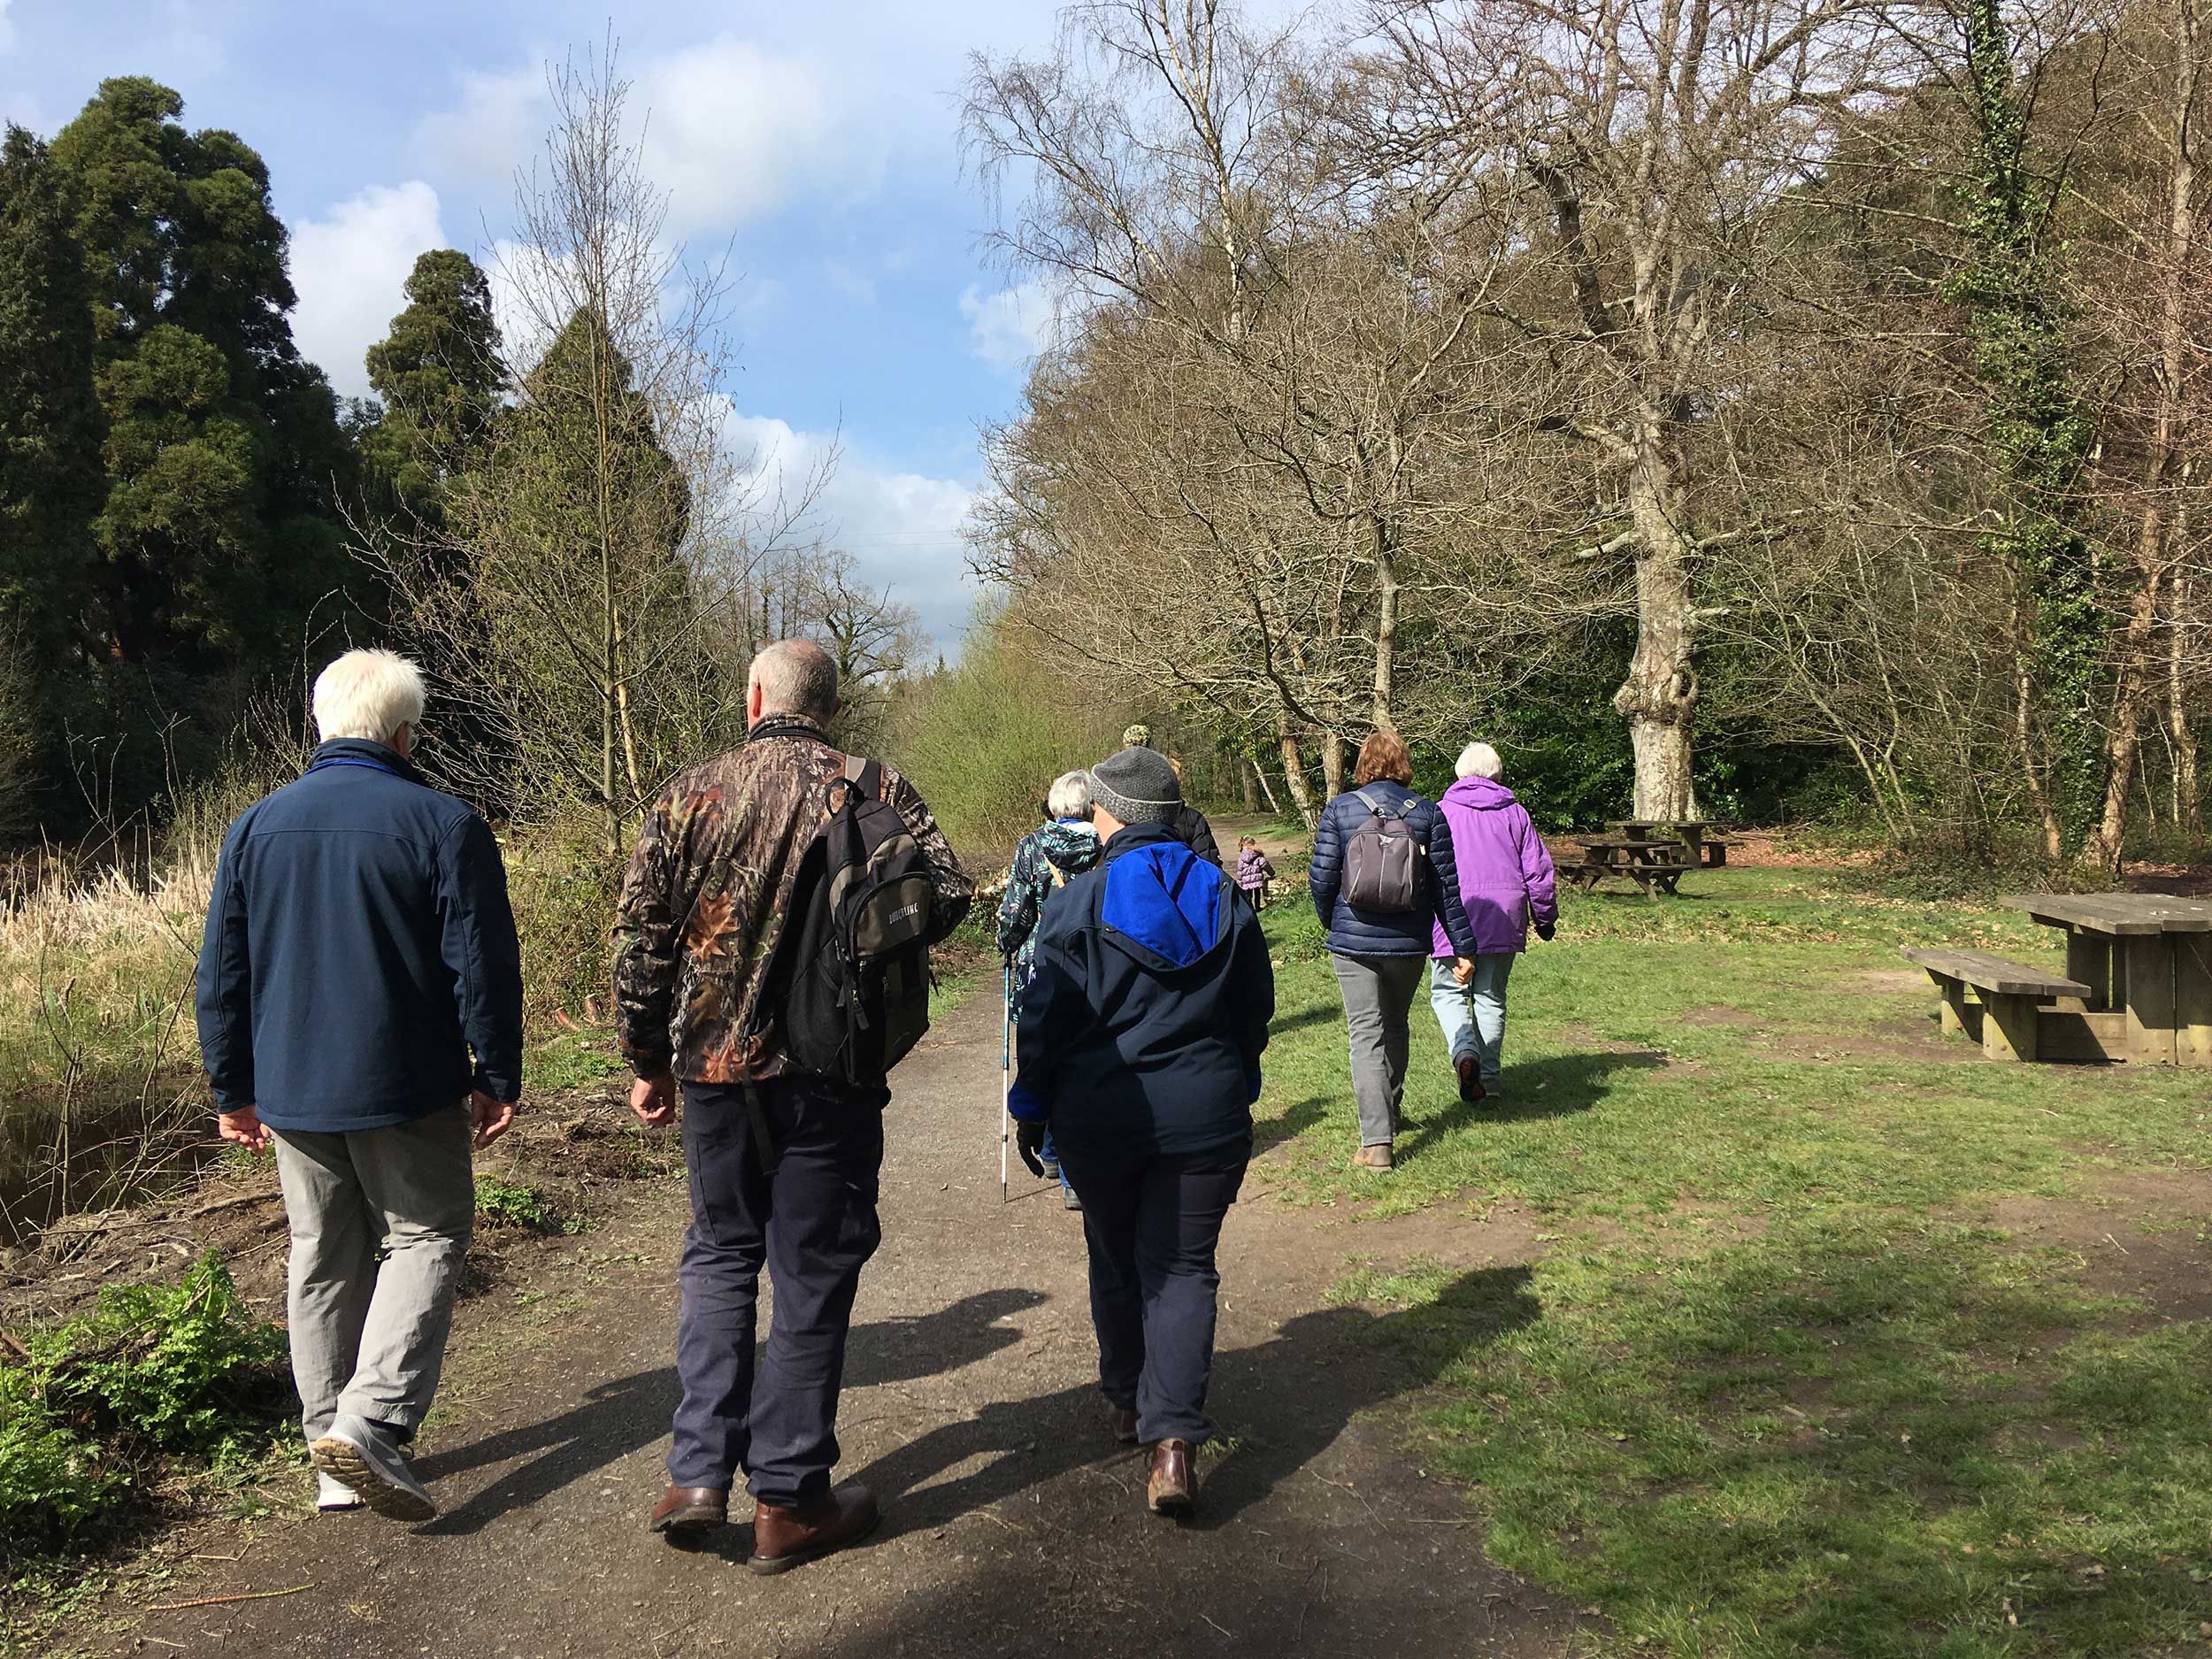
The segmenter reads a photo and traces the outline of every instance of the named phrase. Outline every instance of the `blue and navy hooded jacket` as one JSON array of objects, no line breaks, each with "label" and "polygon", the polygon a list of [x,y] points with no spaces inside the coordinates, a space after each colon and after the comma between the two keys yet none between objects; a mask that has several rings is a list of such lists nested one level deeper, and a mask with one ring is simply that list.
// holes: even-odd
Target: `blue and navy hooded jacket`
[{"label": "blue and navy hooded jacket", "polygon": [[336,740],[319,746],[303,776],[249,808],[229,828],[221,850],[196,976],[196,1012],[203,1058],[222,1110],[256,1105],[265,1125],[300,1132],[342,1132],[388,1126],[459,1104],[476,1087],[504,1102],[518,1097],[523,1034],[520,958],[500,853],[488,826],[464,803],[431,788],[396,752],[366,741]]},{"label": "blue and navy hooded jacket", "polygon": [[1026,1120],[1048,1120],[1059,1146],[1172,1155],[1205,1150],[1248,1135],[1275,999],[1271,968],[1257,916],[1218,866],[1195,855],[1164,825],[1126,826],[1107,842],[1100,865],[1070,881],[1043,910],[1034,976],[1019,998],[1012,1112]]}]

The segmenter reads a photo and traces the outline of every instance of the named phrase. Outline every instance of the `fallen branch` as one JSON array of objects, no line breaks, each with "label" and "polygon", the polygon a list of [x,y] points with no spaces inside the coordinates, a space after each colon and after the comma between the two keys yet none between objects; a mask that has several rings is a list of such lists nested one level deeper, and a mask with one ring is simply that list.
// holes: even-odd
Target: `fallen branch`
[{"label": "fallen branch", "polygon": [[176,1602],[152,1605],[148,1610],[156,1612],[182,1610],[287,1596],[313,1588],[312,1583],[304,1583],[287,1589],[228,1594],[193,1599]]}]

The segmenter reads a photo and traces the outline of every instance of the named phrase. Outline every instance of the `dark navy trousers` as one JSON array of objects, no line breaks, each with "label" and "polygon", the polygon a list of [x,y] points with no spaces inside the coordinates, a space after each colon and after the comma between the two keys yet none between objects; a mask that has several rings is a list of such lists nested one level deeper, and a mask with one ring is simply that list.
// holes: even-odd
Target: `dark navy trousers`
[{"label": "dark navy trousers", "polygon": [[1217,1296],[1217,1247],[1228,1209],[1238,1194],[1252,1150],[1248,1132],[1233,1141],[1197,1152],[1171,1155],[1061,1142],[1062,1166],[1083,1205],[1093,1317],[1099,1344],[1102,1392],[1111,1404],[1137,1411],[1140,1440],[1148,1444],[1173,1437],[1201,1446],[1213,1432],[1204,1409],[1213,1356]]},{"label": "dark navy trousers", "polygon": [[[685,1083],[682,1131],[693,1215],[682,1253],[677,1362],[682,1389],[667,1467],[673,1485],[728,1489],[741,1470],[756,1498],[781,1506],[804,1506],[826,1494],[840,1453],[834,1425],[852,1309],[861,1271],[880,1241],[877,1206],[887,1094],[815,1078],[776,1079],[755,1087],[769,1145],[764,1149],[744,1087]],[[764,1263],[774,1288],[771,1332],[756,1375],[757,1286]]]}]

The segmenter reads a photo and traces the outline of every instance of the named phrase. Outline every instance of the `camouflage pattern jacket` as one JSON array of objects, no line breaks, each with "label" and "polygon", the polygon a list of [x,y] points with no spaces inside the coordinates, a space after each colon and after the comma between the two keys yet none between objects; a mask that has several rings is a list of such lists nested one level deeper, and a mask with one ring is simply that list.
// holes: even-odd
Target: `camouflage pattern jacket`
[{"label": "camouflage pattern jacket", "polygon": [[[790,910],[801,857],[830,810],[830,787],[846,760],[814,724],[780,714],[763,721],[745,744],[677,777],[647,811],[623,882],[614,926],[613,993],[618,1044],[639,1075],[717,1084],[758,1081],[782,1074],[788,1061],[774,1048],[774,1020],[749,1043],[767,967]],[[940,911],[956,924],[972,902],[973,887],[919,795],[895,770],[881,769],[883,795],[904,820],[933,867]]]}]

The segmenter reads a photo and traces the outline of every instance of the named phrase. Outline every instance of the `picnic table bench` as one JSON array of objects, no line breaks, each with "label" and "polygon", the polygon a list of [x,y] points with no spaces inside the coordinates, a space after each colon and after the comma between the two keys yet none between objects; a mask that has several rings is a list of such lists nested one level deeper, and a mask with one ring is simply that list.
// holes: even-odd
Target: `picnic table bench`
[{"label": "picnic table bench", "polygon": [[1718,826],[1701,822],[1628,820],[1612,823],[1613,834],[1578,839],[1585,854],[1582,864],[1565,868],[1565,878],[1587,892],[1608,874],[1633,880],[1647,895],[1655,891],[1673,895],[1682,874],[1691,869],[1720,867],[1724,864],[1726,844],[1706,833]]},{"label": "picnic table bench", "polygon": [[1985,1055],[1995,1059],[2034,1060],[2039,1057],[2041,1007],[2065,998],[2087,999],[2093,988],[2084,982],[1980,951],[1945,949],[1910,949],[1902,955],[1926,971],[1942,998],[1940,1021],[1945,1033],[1962,1032],[1981,1042]]},{"label": "picnic table bench", "polygon": [[1977,1036],[1993,1057],[2030,1060],[2101,1060],[2212,1066],[2212,903],[2156,895],[2013,895],[1998,902],[2067,933],[2067,964],[2063,976],[1971,950],[1907,950],[1905,956],[1926,969],[1944,997],[1943,1027]]}]

